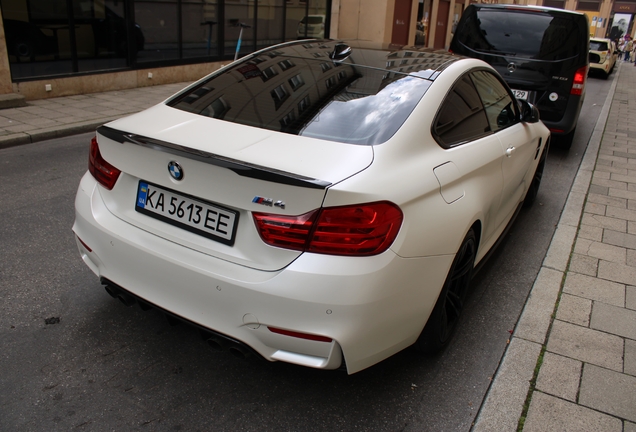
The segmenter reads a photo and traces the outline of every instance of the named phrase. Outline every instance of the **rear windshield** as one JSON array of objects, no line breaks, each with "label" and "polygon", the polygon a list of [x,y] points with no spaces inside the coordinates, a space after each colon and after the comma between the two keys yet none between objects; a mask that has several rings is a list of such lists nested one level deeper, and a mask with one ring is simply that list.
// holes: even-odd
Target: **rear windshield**
[{"label": "rear windshield", "polygon": [[607,42],[597,41],[590,41],[590,50],[597,51],[608,51],[608,46]]},{"label": "rear windshield", "polygon": [[242,63],[208,79],[168,102],[169,106],[201,115],[241,124],[297,135],[353,144],[371,145],[385,142],[399,129],[432,83],[419,76],[422,72],[409,74],[364,67],[353,64],[335,64],[325,56],[315,59],[265,55]]},{"label": "rear windshield", "polygon": [[478,52],[525,58],[547,60],[561,60],[578,55],[579,41],[587,35],[579,35],[579,28],[574,19],[566,14],[551,14],[538,11],[521,11],[506,9],[485,9],[480,9],[466,18],[466,24],[457,35],[461,43]]}]

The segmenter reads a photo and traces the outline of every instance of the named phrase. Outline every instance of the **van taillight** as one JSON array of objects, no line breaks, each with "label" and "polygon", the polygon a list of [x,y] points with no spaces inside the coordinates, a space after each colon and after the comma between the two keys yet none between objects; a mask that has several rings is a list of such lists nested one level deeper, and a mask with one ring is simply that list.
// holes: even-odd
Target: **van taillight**
[{"label": "van taillight", "polygon": [[116,168],[103,159],[100,152],[96,137],[93,137],[91,141],[89,156],[89,171],[97,181],[107,189],[111,190],[114,186],[121,172],[121,171]]},{"label": "van taillight", "polygon": [[584,66],[577,70],[574,76],[573,84],[571,90],[571,95],[582,95],[584,88],[587,75],[587,66]]},{"label": "van taillight", "polygon": [[403,215],[398,206],[387,201],[318,209],[299,216],[291,216],[275,214],[253,213],[253,217],[259,233],[264,242],[270,245],[288,249],[333,255],[356,256],[367,256],[379,254],[387,250],[396,238],[403,220]]}]

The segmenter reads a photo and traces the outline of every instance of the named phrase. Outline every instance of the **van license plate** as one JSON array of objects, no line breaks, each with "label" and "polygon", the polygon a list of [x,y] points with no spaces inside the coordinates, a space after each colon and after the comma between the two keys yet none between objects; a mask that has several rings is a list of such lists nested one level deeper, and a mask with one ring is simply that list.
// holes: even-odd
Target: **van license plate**
[{"label": "van license plate", "polygon": [[514,95],[516,99],[527,100],[528,98],[528,91],[518,90],[512,89],[513,95]]}]

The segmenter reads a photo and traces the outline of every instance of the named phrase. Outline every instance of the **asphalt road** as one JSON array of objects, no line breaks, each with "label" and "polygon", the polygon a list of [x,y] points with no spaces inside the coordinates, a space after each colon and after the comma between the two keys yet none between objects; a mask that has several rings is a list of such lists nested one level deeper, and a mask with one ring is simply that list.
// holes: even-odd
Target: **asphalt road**
[{"label": "asphalt road", "polygon": [[0,430],[40,431],[44,430],[251,431],[368,431],[468,431],[483,400],[540,267],[587,144],[613,78],[607,80],[589,79],[585,106],[571,151],[552,148],[537,201],[531,209],[522,212],[500,248],[477,276],[457,336],[445,352],[436,357],[426,357],[408,349],[375,366],[349,377],[342,372],[321,371],[254,359],[243,360],[209,349],[195,331],[185,326],[171,327],[159,312],[126,307],[106,294],[97,279],[80,259],[71,230],[74,215],[73,204],[78,181],[86,170],[90,134],[0,150],[0,349]]}]

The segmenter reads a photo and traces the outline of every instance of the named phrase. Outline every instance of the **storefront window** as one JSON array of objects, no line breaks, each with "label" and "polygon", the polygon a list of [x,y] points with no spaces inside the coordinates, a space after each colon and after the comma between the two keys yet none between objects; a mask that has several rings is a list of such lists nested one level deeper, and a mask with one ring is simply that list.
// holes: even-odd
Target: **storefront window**
[{"label": "storefront window", "polygon": [[261,0],[258,4],[258,16],[257,39],[257,50],[284,41],[284,18],[285,0]]},{"label": "storefront window", "polygon": [[153,0],[149,1],[139,0],[134,0],[134,9],[135,19],[143,32],[145,41],[144,48],[137,53],[137,63],[149,62],[171,60],[180,58],[179,47],[179,12],[177,0]]},{"label": "storefront window", "polygon": [[326,0],[286,0],[287,12],[285,30],[286,40],[313,38],[325,38],[326,18]]},{"label": "storefront window", "polygon": [[219,15],[217,0],[182,0],[182,52],[184,58],[211,57],[219,57],[218,43]]},{"label": "storefront window", "polygon": [[16,81],[48,76],[69,75],[94,71],[123,70],[152,66],[172,65],[233,58],[240,40],[239,58],[260,48],[288,40],[300,38],[321,38],[328,35],[327,17],[329,0],[0,0],[12,78]]},{"label": "storefront window", "polygon": [[[237,48],[239,51],[238,58],[254,50],[253,40],[254,38],[255,17],[254,8],[254,1],[240,0],[226,0],[225,3],[224,41],[224,54],[227,56],[236,54]],[[239,47],[239,37],[241,42]]]}]

